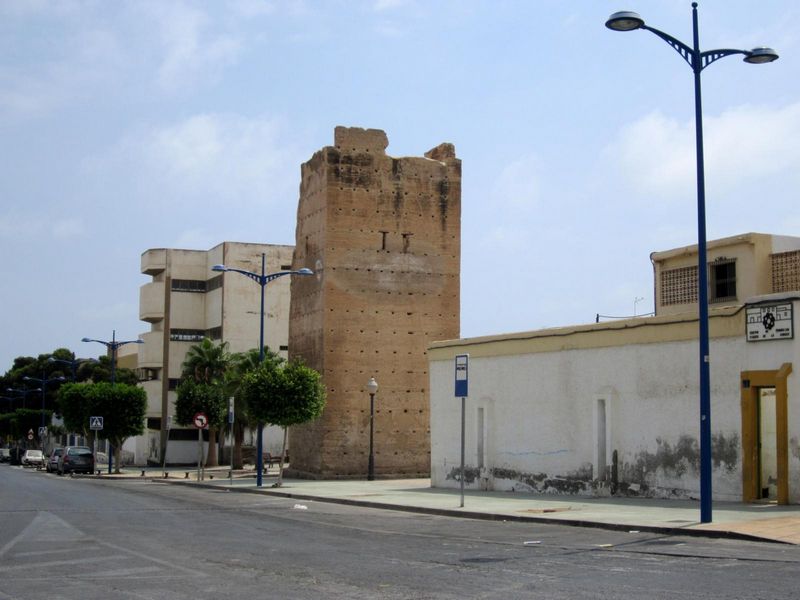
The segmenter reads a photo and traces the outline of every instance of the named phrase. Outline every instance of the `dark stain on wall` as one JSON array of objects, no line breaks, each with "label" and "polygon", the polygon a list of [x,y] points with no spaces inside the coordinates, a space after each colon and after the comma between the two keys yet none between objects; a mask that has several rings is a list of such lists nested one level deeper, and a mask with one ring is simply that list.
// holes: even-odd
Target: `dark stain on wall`
[{"label": "dark stain on wall", "polygon": [[792,437],[789,444],[790,448],[791,455],[796,459],[800,459],[800,442],[797,437]]},{"label": "dark stain on wall", "polygon": [[[654,486],[656,474],[676,479],[689,475],[696,477],[700,467],[700,453],[698,439],[684,434],[672,443],[661,438],[656,439],[657,447],[655,452],[640,451],[631,462],[615,461],[611,469],[611,481],[593,478],[593,465],[587,462],[574,472],[554,475],[527,472],[501,467],[492,468],[490,474],[492,478],[512,482],[512,491],[529,491],[534,493],[595,495],[599,494],[629,496],[669,498],[689,498],[695,495],[691,490],[680,488],[667,488]],[[714,470],[724,469],[730,473],[736,469],[739,463],[740,438],[737,432],[729,435],[718,433],[712,435],[712,461]],[[465,483],[472,483],[481,477],[479,469],[470,467],[465,469]],[[793,455],[800,456],[800,442],[793,437],[791,445]],[[459,480],[460,468],[456,467],[446,477],[451,480]],[[614,457],[620,456],[618,451],[614,451]],[[520,489],[516,490],[514,485],[519,485]]]},{"label": "dark stain on wall", "polygon": [[[465,467],[464,472],[464,480],[465,484],[470,484],[476,481],[479,477],[480,469],[472,467]],[[460,467],[454,467],[447,475],[446,479],[460,481],[461,469]]]}]

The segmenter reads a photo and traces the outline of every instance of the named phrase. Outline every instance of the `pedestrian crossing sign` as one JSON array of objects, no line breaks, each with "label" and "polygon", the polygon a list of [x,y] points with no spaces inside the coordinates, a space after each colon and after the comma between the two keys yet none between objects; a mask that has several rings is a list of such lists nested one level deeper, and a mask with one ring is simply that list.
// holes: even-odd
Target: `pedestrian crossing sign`
[{"label": "pedestrian crossing sign", "polygon": [[90,419],[90,430],[103,430],[103,424],[104,417],[100,416],[91,416]]}]

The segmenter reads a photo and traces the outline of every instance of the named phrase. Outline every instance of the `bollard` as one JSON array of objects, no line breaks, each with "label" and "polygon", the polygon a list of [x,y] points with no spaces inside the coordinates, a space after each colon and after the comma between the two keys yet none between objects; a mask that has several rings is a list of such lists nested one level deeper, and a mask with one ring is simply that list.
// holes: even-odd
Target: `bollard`
[{"label": "bollard", "polygon": [[143,468],[141,471],[141,475],[139,476],[144,477],[145,475],[145,471]]},{"label": "bollard", "polygon": [[189,473],[187,470],[185,473],[185,479],[188,479],[189,477]]}]

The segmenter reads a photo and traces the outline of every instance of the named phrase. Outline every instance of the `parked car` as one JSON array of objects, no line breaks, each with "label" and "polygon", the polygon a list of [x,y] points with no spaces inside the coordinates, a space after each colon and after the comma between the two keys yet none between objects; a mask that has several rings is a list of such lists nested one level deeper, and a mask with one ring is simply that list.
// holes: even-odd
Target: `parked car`
[{"label": "parked car", "polygon": [[44,464],[44,458],[43,454],[41,450],[36,450],[30,449],[26,450],[22,458],[22,466],[35,466],[41,468]]},{"label": "parked car", "polygon": [[6,448],[0,448],[0,462],[10,462],[11,458],[11,454],[10,449]]},{"label": "parked car", "polygon": [[60,447],[58,448],[54,448],[47,459],[45,463],[45,467],[47,472],[55,472],[58,467],[58,462],[59,458],[62,454],[64,449]]},{"label": "parked car", "polygon": [[68,446],[63,449],[62,455],[58,458],[57,467],[57,471],[60,476],[66,473],[93,473],[95,465],[94,457],[90,448],[83,446]]}]

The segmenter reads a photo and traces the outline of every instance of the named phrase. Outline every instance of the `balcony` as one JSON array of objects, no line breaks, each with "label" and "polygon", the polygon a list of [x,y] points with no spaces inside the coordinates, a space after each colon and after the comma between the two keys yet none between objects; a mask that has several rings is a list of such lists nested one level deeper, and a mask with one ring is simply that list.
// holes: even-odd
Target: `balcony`
[{"label": "balcony", "polygon": [[151,282],[140,286],[139,313],[140,320],[152,323],[157,322],[163,319],[165,315],[164,307],[165,301],[165,286],[164,282]]},{"label": "balcony", "polygon": [[144,252],[141,256],[141,273],[152,276],[156,275],[162,272],[166,269],[166,259],[167,253],[166,249],[152,249]]},{"label": "balcony", "polygon": [[139,336],[145,342],[139,347],[138,360],[138,368],[163,368],[163,332],[157,331],[145,333]]}]

